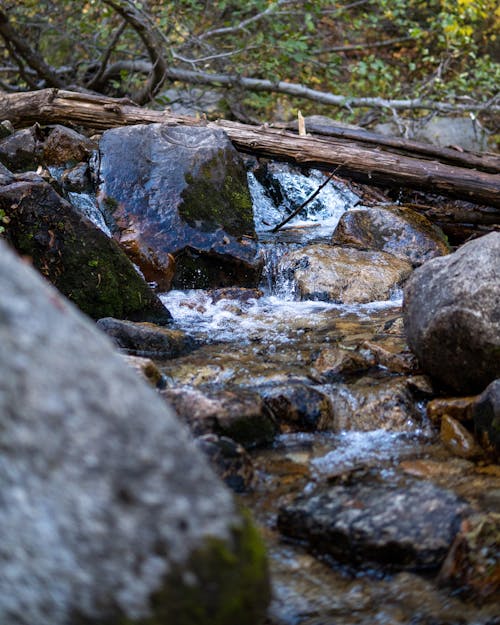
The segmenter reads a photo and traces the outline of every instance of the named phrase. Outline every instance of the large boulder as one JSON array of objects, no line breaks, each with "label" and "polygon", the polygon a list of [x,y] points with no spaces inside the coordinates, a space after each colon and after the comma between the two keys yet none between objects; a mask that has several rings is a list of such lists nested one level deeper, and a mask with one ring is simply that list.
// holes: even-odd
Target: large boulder
[{"label": "large boulder", "polygon": [[256,245],[252,205],[243,164],[224,131],[202,127],[173,127],[162,123],[113,129],[104,133],[100,142],[100,184],[98,193],[101,209],[112,219],[121,244],[143,271],[147,279],[157,281],[161,289],[168,289],[172,281],[170,269],[172,255],[177,263],[172,285],[184,288],[238,285],[255,287],[259,278],[261,264]]},{"label": "large boulder", "polygon": [[412,270],[411,264],[384,252],[358,250],[353,248],[336,247],[324,244],[314,244],[287,253],[281,259],[278,268],[278,273],[290,281],[301,299],[309,299],[342,303],[367,303],[372,301],[389,299],[393,291],[404,282]]},{"label": "large boulder", "polygon": [[418,266],[432,258],[448,254],[450,250],[443,233],[425,217],[408,208],[395,206],[391,207],[376,206],[369,208],[355,208],[343,214],[332,237],[332,243],[364,249],[384,251],[411,262],[413,266]]},{"label": "large boulder", "polygon": [[404,290],[404,320],[408,343],[418,358],[423,369],[441,383],[461,394],[480,392],[492,381],[500,376],[500,233],[492,233],[465,244],[450,256],[433,259],[414,271]]},{"label": "large boulder", "polygon": [[126,625],[195,624],[222,623],[226,625],[258,623],[268,599],[266,560],[261,540],[250,520],[239,512],[228,490],[220,483],[171,410],[160,397],[127,366],[102,333],[0,242],[0,371],[0,493],[0,526],[3,530],[0,551],[0,622],[5,625],[67,625],[74,623]]},{"label": "large boulder", "polygon": [[15,181],[0,187],[0,209],[4,210],[9,220],[6,234],[9,241],[21,254],[29,257],[36,268],[83,311],[93,318],[114,317],[164,323],[171,318],[169,313],[159,299],[139,274],[116,242],[108,237],[76,209],[56,193],[49,184],[39,179]]}]

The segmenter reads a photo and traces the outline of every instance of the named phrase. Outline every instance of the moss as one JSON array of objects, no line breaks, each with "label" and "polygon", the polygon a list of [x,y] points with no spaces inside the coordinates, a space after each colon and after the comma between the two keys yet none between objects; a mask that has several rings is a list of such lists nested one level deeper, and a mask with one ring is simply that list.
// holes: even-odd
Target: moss
[{"label": "moss", "polygon": [[[214,538],[209,538],[203,547],[194,552],[187,563],[170,573],[164,581],[163,589],[151,597],[152,616],[138,621],[122,618],[116,625],[164,625],[168,623],[179,625],[257,625],[263,620],[270,597],[270,591],[266,552],[261,536],[251,520],[248,513],[243,512],[243,523],[232,530],[232,537],[229,542]],[[193,575],[185,575],[189,570]]]},{"label": "moss", "polygon": [[211,232],[221,228],[233,236],[240,236],[244,234],[255,236],[251,196],[248,189],[245,171],[243,166],[233,155],[220,148],[212,158],[199,165],[191,172],[185,174],[187,186],[182,195],[183,202],[179,208],[179,212],[189,225]]}]

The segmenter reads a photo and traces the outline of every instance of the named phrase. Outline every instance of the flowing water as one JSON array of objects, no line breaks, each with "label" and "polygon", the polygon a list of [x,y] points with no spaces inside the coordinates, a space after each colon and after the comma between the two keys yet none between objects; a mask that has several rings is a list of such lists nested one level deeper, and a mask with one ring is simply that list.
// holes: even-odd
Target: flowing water
[{"label": "flowing water", "polygon": [[[406,479],[402,468],[425,471],[426,462],[445,468],[437,479],[473,501],[482,492],[497,496],[496,505],[491,497],[486,509],[500,508],[500,478],[480,477],[472,462],[452,457],[438,441],[421,405],[417,400],[411,417],[394,429],[380,420],[376,426],[314,432],[282,430],[272,447],[251,450],[257,477],[254,490],[241,496],[254,513],[268,545],[273,583],[273,600],[268,621],[274,625],[357,625],[388,624],[441,625],[493,625],[500,610],[490,602],[484,607],[464,601],[436,583],[436,575],[420,575],[410,572],[387,573],[368,568],[360,570],[309,554],[302,545],[286,542],[275,527],[279,505],[327,480],[344,475],[375,470],[388,482]],[[339,183],[329,183],[314,202],[277,234],[269,231],[316,189],[324,178],[319,171],[306,176],[284,169],[279,180],[285,199],[278,207],[251,172],[248,179],[254,202],[256,228],[265,265],[260,292],[215,297],[211,291],[172,291],[160,296],[174,317],[174,323],[198,345],[190,354],[159,363],[169,386],[187,385],[211,389],[245,388],[259,391],[277,385],[301,384],[320,390],[334,401],[341,395],[349,402],[352,389],[361,384],[373,389],[395,377],[382,367],[349,381],[326,381],[316,374],[313,365],[321,350],[330,345],[340,345],[347,350],[378,337],[403,342],[401,326],[401,294],[395,293],[392,299],[357,306],[314,301],[299,301],[292,283],[276,268],[281,257],[288,250],[314,242],[327,241],[344,211],[360,203],[359,198]],[[81,197],[71,199],[81,205]]]}]

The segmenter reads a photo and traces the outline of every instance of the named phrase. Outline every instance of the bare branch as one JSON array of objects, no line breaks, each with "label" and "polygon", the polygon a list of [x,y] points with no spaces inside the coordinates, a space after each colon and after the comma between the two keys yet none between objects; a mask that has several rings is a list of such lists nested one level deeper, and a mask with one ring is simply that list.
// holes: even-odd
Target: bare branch
[{"label": "bare branch", "polygon": [[[59,77],[52,67],[45,63],[44,59],[28,45],[25,38],[20,35],[13,27],[10,23],[7,15],[4,11],[0,9],[0,35],[8,46],[15,52],[15,59],[19,66],[19,58],[35,71],[40,78],[49,86],[60,88],[64,87],[65,83]],[[20,73],[24,70],[21,62],[20,67]],[[33,85],[31,81],[27,80],[28,84]]]},{"label": "bare branch", "polygon": [[102,85],[101,80],[105,73],[106,67],[113,51],[121,36],[128,25],[125,19],[113,35],[110,43],[103,54],[99,68],[94,75],[84,86],[88,89],[97,89]]},{"label": "bare branch", "polygon": [[370,43],[366,42],[361,44],[353,44],[313,50],[313,53],[319,54],[351,51],[387,47],[400,43],[411,41],[415,41],[415,38],[408,36],[396,38],[385,41],[382,41]]},{"label": "bare branch", "polygon": [[215,36],[230,34],[245,29],[248,25],[264,18],[272,13],[278,8],[283,5],[292,3],[295,0],[278,0],[263,11],[253,16],[241,21],[240,23],[233,26],[215,29],[207,31],[198,36],[199,41]]}]

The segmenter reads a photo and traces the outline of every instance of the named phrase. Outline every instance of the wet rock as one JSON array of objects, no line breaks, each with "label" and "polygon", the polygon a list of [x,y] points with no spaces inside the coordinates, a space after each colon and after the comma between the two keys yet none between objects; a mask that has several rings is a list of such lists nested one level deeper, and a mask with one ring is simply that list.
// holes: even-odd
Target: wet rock
[{"label": "wet rock", "polygon": [[279,264],[278,271],[292,280],[301,299],[309,299],[342,303],[365,303],[377,300],[388,300],[391,293],[407,279],[411,272],[411,267],[409,263],[384,252],[371,252],[348,248],[343,248],[322,244],[315,244],[285,254]]},{"label": "wet rock", "polygon": [[436,486],[430,482],[407,478],[402,486],[367,480],[345,485],[341,484],[319,488],[315,493],[301,496],[292,503],[281,508],[278,517],[278,526],[283,535],[305,541],[309,547],[320,554],[332,556],[339,561],[354,565],[365,565],[376,564],[401,569],[428,569],[440,566],[460,526],[461,517],[467,507],[454,493]]},{"label": "wet rock", "polygon": [[160,389],[165,388],[165,378],[156,364],[149,358],[130,355],[123,355],[125,362],[130,366],[144,379],[154,387]]},{"label": "wet rock", "polygon": [[442,384],[462,394],[480,392],[492,381],[500,376],[500,282],[499,278],[500,258],[500,233],[492,233],[469,242],[449,256],[434,259],[416,269],[405,287],[403,307],[408,344],[416,355],[423,369]]},{"label": "wet rock", "polygon": [[129,260],[117,244],[56,193],[48,183],[36,180],[16,182],[0,188],[0,207],[10,219],[6,233],[7,239],[21,254],[29,257],[37,269],[84,312],[95,319],[109,316],[121,318],[138,319],[162,323],[169,321],[171,316],[158,298],[139,275]]},{"label": "wet rock", "polygon": [[264,548],[249,519],[240,515],[230,494],[222,485],[165,402],[125,364],[102,333],[0,241],[0,371],[0,426],[2,434],[0,457],[0,524],[3,533],[0,554],[0,622],[4,625],[64,625],[71,623],[181,623],[192,622],[254,625],[262,617],[269,596]]},{"label": "wet rock", "polygon": [[452,586],[461,594],[477,600],[490,600],[497,601],[500,596],[500,513],[490,513],[473,516],[464,520],[442,567],[439,576],[441,583]]},{"label": "wet rock", "polygon": [[[164,265],[170,275],[170,255],[175,256],[176,264],[173,286],[181,288],[201,288],[239,285],[250,287],[257,286],[261,268],[261,260],[257,253],[251,199],[243,165],[236,151],[223,131],[199,127],[175,127],[159,124],[150,124],[109,130],[103,134],[100,144],[100,176],[99,199],[102,210],[114,219],[116,231],[148,280],[157,282],[164,289],[160,268]],[[157,271],[154,276],[150,275],[150,266],[141,259],[155,255]],[[168,278],[166,288],[171,286]]]},{"label": "wet rock", "polygon": [[208,290],[212,303],[215,303],[225,299],[230,300],[235,300],[241,303],[247,303],[252,300],[260,299],[263,295],[263,291],[258,289],[231,287],[227,287],[225,288]]},{"label": "wet rock", "polygon": [[87,161],[93,150],[98,147],[93,141],[81,134],[71,129],[61,125],[56,125],[50,129],[49,133],[43,144],[43,160],[46,165],[59,165],[70,164],[74,165],[83,161]]},{"label": "wet rock", "polygon": [[317,429],[319,423],[331,420],[331,407],[329,397],[322,392],[312,387],[299,384],[271,387],[260,392],[266,405],[279,423],[282,431],[313,431]]},{"label": "wet rock", "polygon": [[312,371],[314,376],[322,382],[329,382],[339,380],[339,378],[352,374],[357,374],[366,371],[375,365],[375,359],[367,352],[340,346],[323,348],[313,363]]},{"label": "wet rock", "polygon": [[14,126],[13,125],[10,121],[11,120],[4,120],[0,122],[0,139],[4,139],[3,138],[8,136],[14,134],[15,130]]},{"label": "wet rock", "polygon": [[362,349],[370,354],[376,365],[395,373],[414,373],[418,371],[418,363],[416,358],[413,353],[409,350],[398,340],[392,340],[386,339],[382,340],[364,341],[362,345]]},{"label": "wet rock", "polygon": [[472,421],[472,413],[474,405],[478,396],[467,396],[465,397],[455,397],[435,398],[428,402],[426,409],[427,415],[434,424],[440,425],[442,418],[446,415],[460,422]]},{"label": "wet rock", "polygon": [[185,421],[196,436],[212,433],[228,437],[247,448],[268,444],[273,441],[278,429],[274,419],[267,409],[261,397],[255,392],[243,390],[206,391],[185,387],[180,388],[170,388],[162,391],[162,395],[174,408],[179,416]]},{"label": "wet rock", "polygon": [[43,136],[37,124],[35,126],[16,131],[15,133],[7,136],[0,140],[0,162],[13,172],[25,171],[31,169],[36,169],[41,157]]},{"label": "wet rock", "polygon": [[443,233],[426,218],[415,211],[404,207],[376,207],[353,209],[347,212],[342,216],[332,237],[333,244],[355,247],[360,249],[377,250],[390,253],[397,257],[408,261],[414,266],[418,266],[432,258],[448,254],[450,250]]},{"label": "wet rock", "polygon": [[400,377],[388,380],[362,379],[352,384],[337,384],[332,388],[331,399],[333,410],[333,420],[321,423],[321,429],[331,429],[338,432],[347,430],[368,431],[379,429],[397,432],[413,431],[418,425],[419,419],[415,406],[415,402],[404,378]]},{"label": "wet rock", "polygon": [[0,162],[0,185],[2,185],[9,184],[15,180],[14,174],[6,167],[2,164]]},{"label": "wet rock", "polygon": [[476,443],[472,434],[461,424],[450,416],[444,414],[441,420],[440,436],[441,440],[447,449],[457,456],[468,459],[472,459],[477,458],[483,455],[481,448]]},{"label": "wet rock", "polygon": [[218,436],[214,434],[207,434],[196,438],[196,443],[199,448],[208,458],[212,467],[218,475],[230,489],[238,493],[245,492],[252,489],[255,479],[254,469],[251,458],[244,448],[233,440],[224,436]]},{"label": "wet rock", "polygon": [[97,321],[97,326],[104,332],[114,339],[115,343],[121,348],[127,350],[131,355],[146,356],[153,356],[159,358],[175,358],[187,350],[191,345],[184,332],[146,322],[134,322],[107,317]]},{"label": "wet rock", "polygon": [[61,184],[64,191],[68,192],[89,193],[93,191],[88,164],[86,163],[78,163],[78,164],[64,171],[61,176]]},{"label": "wet rock", "polygon": [[490,452],[492,452],[497,460],[500,460],[500,379],[497,379],[488,386],[485,390],[478,398],[473,408],[473,416],[475,431],[477,437],[483,447]]}]

